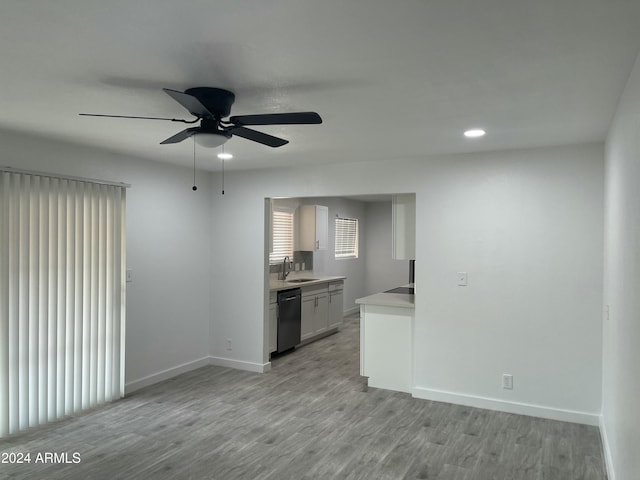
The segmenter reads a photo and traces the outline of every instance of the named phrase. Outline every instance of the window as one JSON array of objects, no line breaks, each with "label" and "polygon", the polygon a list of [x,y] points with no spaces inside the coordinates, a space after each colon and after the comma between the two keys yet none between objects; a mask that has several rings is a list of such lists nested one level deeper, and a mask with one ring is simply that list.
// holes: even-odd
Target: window
[{"label": "window", "polygon": [[272,215],[272,250],[269,255],[269,263],[273,265],[282,262],[286,255],[293,259],[293,212],[282,210],[273,210]]},{"label": "window", "polygon": [[359,241],[358,232],[358,219],[336,218],[335,223],[335,258],[358,258],[358,245]]}]

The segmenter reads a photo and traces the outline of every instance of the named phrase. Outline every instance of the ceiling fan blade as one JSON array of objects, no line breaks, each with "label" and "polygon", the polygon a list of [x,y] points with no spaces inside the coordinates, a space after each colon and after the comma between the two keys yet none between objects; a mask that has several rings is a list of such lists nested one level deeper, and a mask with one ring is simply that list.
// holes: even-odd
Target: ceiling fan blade
[{"label": "ceiling fan blade", "polygon": [[188,123],[197,123],[198,119],[191,121],[180,119],[171,118],[157,117],[135,116],[115,115],[97,114],[79,113],[80,116],[102,117],[113,118],[138,119],[162,120],[175,122]]},{"label": "ceiling fan blade", "polygon": [[179,103],[185,108],[193,115],[199,117],[212,117],[213,115],[197,98],[192,95],[186,93],[164,88],[163,90],[175,100]]},{"label": "ceiling fan blade", "polygon": [[266,145],[272,147],[280,147],[290,142],[284,139],[279,138],[268,134],[254,130],[242,127],[233,127],[228,130],[234,135]]},{"label": "ceiling fan blade", "polygon": [[238,125],[273,125],[296,124],[318,124],[322,123],[321,117],[316,112],[298,112],[294,113],[284,113],[266,114],[231,116],[229,121]]},{"label": "ceiling fan blade", "polygon": [[191,127],[180,132],[159,143],[162,144],[167,144],[178,143],[190,137],[199,131],[201,127]]}]

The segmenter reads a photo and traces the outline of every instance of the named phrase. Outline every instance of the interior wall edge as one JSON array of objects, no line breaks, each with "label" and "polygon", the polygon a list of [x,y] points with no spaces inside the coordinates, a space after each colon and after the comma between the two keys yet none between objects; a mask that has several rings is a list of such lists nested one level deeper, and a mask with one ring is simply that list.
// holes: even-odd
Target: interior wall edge
[{"label": "interior wall edge", "polygon": [[599,417],[599,424],[598,424],[600,432],[605,466],[605,470],[607,474],[608,480],[616,480],[615,472],[614,467],[611,449],[605,421],[603,413]]}]

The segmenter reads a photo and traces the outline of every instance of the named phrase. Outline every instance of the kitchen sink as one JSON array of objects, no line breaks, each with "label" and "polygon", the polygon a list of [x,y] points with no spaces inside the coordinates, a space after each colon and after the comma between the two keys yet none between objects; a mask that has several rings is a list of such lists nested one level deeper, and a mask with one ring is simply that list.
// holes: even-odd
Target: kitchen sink
[{"label": "kitchen sink", "polygon": [[298,278],[289,280],[285,281],[288,283],[301,283],[313,281],[318,280],[315,278]]}]

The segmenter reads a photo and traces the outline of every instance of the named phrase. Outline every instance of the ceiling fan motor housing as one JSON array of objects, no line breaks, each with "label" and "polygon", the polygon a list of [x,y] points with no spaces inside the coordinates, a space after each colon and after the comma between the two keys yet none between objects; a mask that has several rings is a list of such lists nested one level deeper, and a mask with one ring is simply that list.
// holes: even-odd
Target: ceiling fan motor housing
[{"label": "ceiling fan motor housing", "polygon": [[199,133],[212,133],[222,135],[228,138],[231,138],[232,134],[231,132],[223,129],[219,128],[218,122],[216,119],[208,118],[203,118],[201,121],[200,127],[197,129]]},{"label": "ceiling fan motor housing", "polygon": [[229,116],[233,104],[235,100],[235,95],[230,91],[218,88],[208,87],[196,87],[185,90],[185,94],[191,95],[198,100],[205,106],[207,110],[213,114],[215,118],[220,119]]}]

